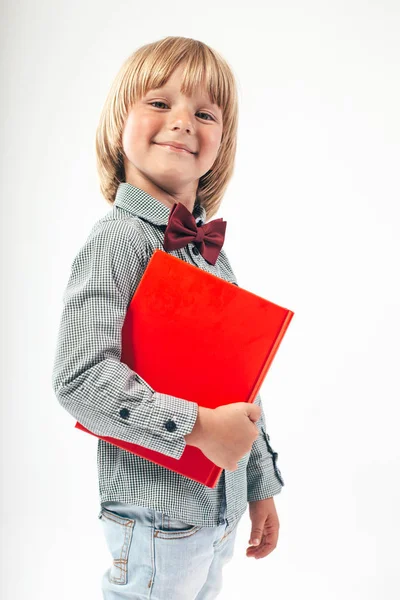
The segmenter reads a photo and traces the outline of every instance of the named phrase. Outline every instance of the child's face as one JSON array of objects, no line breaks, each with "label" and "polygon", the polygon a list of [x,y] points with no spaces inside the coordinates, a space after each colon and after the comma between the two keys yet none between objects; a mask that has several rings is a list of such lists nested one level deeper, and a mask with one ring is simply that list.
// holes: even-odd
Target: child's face
[{"label": "child's face", "polygon": [[[192,97],[185,97],[180,92],[183,65],[177,68],[163,87],[156,90],[149,90],[147,94],[132,106],[126,120],[122,138],[126,181],[139,186],[146,180],[172,194],[177,193],[196,192],[199,178],[211,168],[217,156],[221,140],[223,126],[222,119],[222,110],[216,105],[212,104],[206,92],[198,93]],[[169,141],[174,141],[188,146],[195,154],[171,150],[168,146],[159,145]]]}]

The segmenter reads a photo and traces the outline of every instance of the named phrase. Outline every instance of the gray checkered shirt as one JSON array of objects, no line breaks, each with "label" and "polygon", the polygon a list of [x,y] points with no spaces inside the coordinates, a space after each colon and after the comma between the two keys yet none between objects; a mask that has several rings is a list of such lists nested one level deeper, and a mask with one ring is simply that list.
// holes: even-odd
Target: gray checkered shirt
[{"label": "gray checkered shirt", "polygon": [[[184,436],[192,431],[198,412],[197,403],[156,391],[134,371],[121,361],[121,331],[127,308],[155,248],[163,250],[163,238],[170,212],[168,207],[144,191],[128,183],[120,183],[115,201],[109,212],[95,223],[87,239],[74,258],[64,297],[52,376],[53,389],[60,404],[78,421],[93,433],[129,441],[179,459],[186,445]],[[263,499],[278,494],[284,484],[277,462],[278,455],[270,446],[260,394],[254,400],[262,409],[257,425],[260,432],[250,451],[240,460],[236,471],[223,470],[216,487],[212,489],[188,478],[99,439],[97,449],[97,459],[100,502],[117,501],[151,508],[194,525],[211,526],[222,524],[225,508],[227,524],[236,522],[246,510],[248,501]],[[208,264],[193,242],[184,247],[169,253],[233,284],[238,284],[223,247],[215,265]],[[198,224],[205,223],[205,209],[196,201],[192,213]],[[177,426],[173,432],[168,430],[164,424],[172,418]],[[193,352],[193,360],[198,361],[195,351],[189,347],[187,352]]]}]

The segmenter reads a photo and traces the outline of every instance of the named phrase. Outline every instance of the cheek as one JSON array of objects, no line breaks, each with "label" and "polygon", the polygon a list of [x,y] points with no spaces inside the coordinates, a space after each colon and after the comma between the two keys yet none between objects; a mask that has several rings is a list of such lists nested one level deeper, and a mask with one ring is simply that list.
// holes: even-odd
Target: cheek
[{"label": "cheek", "polygon": [[209,131],[202,141],[202,147],[208,152],[212,154],[217,153],[220,145],[221,139],[221,132],[217,131]]},{"label": "cheek", "polygon": [[136,118],[134,124],[136,137],[149,141],[155,138],[161,126],[160,120],[157,115],[153,114],[142,114]]},{"label": "cheek", "polygon": [[127,121],[126,124],[123,135],[123,141],[124,145],[137,147],[148,144],[156,135],[158,127],[158,124],[154,118],[150,115],[132,114]]}]

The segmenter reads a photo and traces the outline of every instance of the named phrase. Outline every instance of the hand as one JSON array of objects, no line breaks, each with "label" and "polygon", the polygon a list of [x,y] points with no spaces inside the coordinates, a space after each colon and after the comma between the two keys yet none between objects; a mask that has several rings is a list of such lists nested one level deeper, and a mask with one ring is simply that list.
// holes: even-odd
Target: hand
[{"label": "hand", "polygon": [[261,416],[261,407],[253,403],[236,402],[225,405],[221,405],[213,409],[199,407],[197,419],[191,433],[185,435],[186,442],[199,448],[208,459],[221,468],[231,471],[237,471],[239,462],[245,454],[250,453],[254,442],[260,435],[256,422]]},{"label": "hand", "polygon": [[[274,550],[277,544],[279,529],[280,524],[278,518],[273,497],[265,499],[249,502],[249,512],[252,525],[251,534],[249,542],[250,546],[246,549],[246,555],[257,559],[267,556],[270,552]],[[255,543],[256,539],[260,540],[258,544]]]}]

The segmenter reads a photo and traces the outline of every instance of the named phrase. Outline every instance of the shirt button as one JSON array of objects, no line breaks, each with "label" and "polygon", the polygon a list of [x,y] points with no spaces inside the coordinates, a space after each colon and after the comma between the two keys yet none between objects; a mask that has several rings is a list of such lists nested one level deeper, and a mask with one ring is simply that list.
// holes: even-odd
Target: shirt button
[{"label": "shirt button", "polygon": [[165,424],[165,428],[169,431],[172,432],[176,430],[177,426],[175,422],[173,420],[169,419]]},{"label": "shirt button", "polygon": [[120,416],[125,419],[126,418],[128,418],[130,414],[129,410],[126,408],[122,408],[119,412]]},{"label": "shirt button", "polygon": [[198,255],[199,253],[199,251],[197,247],[195,245],[192,249],[192,253],[195,255]]}]

